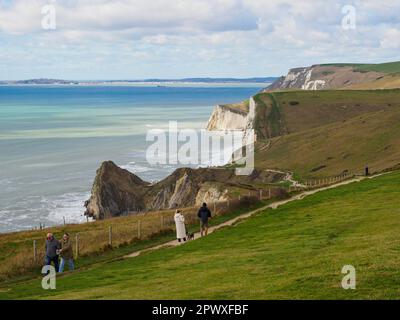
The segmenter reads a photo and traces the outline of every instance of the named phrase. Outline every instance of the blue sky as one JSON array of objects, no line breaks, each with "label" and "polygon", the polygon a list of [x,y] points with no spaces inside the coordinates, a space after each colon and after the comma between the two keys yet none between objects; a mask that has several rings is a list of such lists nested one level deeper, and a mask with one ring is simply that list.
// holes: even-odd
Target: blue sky
[{"label": "blue sky", "polygon": [[[343,0],[305,0],[301,1],[283,0],[69,0],[0,0],[0,79],[22,79],[43,77],[69,79],[136,79],[151,78],[275,76],[286,74],[289,68],[329,62],[364,62],[375,63],[400,60],[400,0]],[[50,3],[55,10],[56,30],[43,29],[42,20],[50,16],[41,10]],[[349,17],[354,20],[354,28],[344,28],[342,21]],[[351,18],[345,5],[354,8]]]}]

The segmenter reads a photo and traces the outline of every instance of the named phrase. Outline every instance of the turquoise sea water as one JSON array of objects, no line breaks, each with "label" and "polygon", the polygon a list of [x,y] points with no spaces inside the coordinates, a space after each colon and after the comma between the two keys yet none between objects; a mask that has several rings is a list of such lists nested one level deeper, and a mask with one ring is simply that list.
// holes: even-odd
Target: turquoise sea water
[{"label": "turquoise sea water", "polygon": [[83,202],[88,199],[96,170],[104,160],[111,160],[149,181],[159,180],[175,169],[174,165],[150,166],[145,159],[145,152],[150,143],[145,140],[146,132],[153,128],[165,128],[169,121],[178,121],[180,128],[204,128],[215,104],[238,102],[247,98],[259,91],[262,87],[245,85],[232,87],[175,87],[57,86],[53,87],[33,86],[0,86],[0,232],[27,229],[43,223],[47,226],[61,224],[64,216],[68,222],[80,222],[85,220],[83,216]]}]

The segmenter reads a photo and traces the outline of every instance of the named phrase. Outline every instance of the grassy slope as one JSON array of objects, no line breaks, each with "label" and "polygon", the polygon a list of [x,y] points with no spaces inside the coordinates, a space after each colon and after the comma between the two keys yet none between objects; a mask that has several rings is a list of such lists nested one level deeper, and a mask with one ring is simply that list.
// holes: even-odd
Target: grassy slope
[{"label": "grassy slope", "polygon": [[[289,133],[293,133],[306,130],[335,122],[346,120],[365,113],[385,109],[389,106],[400,108],[400,90],[386,90],[382,91],[368,90],[353,91],[341,90],[329,90],[327,91],[293,91],[269,93],[260,94],[256,96],[258,100],[262,100],[268,103],[266,100],[272,96],[278,105],[282,115],[280,118],[285,122],[280,125],[287,127],[286,128]],[[279,122],[274,119],[274,123]]]},{"label": "grassy slope", "polygon": [[[272,140],[270,148],[265,151],[256,153],[256,166],[266,168],[277,168],[295,171],[297,175],[304,178],[331,176],[340,174],[347,169],[352,173],[358,174],[362,173],[365,165],[369,165],[372,172],[378,172],[382,170],[400,165],[400,150],[399,146],[400,140],[400,111],[382,112],[364,115],[342,123],[337,123],[294,134],[276,138]],[[322,166],[326,166],[320,170],[313,172],[313,169]]]},{"label": "grassy slope", "polygon": [[262,139],[266,139],[286,134],[287,132],[285,125],[284,115],[279,104],[276,100],[275,95],[267,93],[263,94],[254,95],[254,99],[257,105],[254,127],[257,128],[257,133],[258,137]]},{"label": "grassy slope", "polygon": [[[24,231],[0,235],[0,286],[11,283],[28,280],[36,277],[40,271],[40,266],[33,265],[24,267],[11,263],[10,259],[16,255],[20,256],[21,260],[31,259],[32,253],[32,243],[33,239],[42,239],[48,231],[52,231],[59,239],[66,230],[75,240],[74,233],[79,232],[81,241],[86,236],[87,243],[91,243],[94,250],[79,258],[76,265],[81,268],[91,267],[95,264],[99,264],[120,258],[127,254],[161,244],[169,241],[175,237],[174,224],[167,224],[168,220],[173,220],[173,211],[167,210],[162,212],[164,216],[165,229],[162,232],[156,233],[144,239],[133,239],[137,236],[136,228],[138,219],[141,219],[143,228],[149,224],[154,224],[153,215],[158,215],[158,213],[149,213],[141,217],[136,215],[93,222],[88,224],[70,225],[63,227],[54,227],[48,230],[36,231]],[[217,216],[214,211],[214,216],[213,223],[218,224],[224,222],[248,211],[249,207],[243,204],[227,212],[221,212],[217,210]],[[108,240],[108,226],[112,226],[114,234],[113,241],[114,248],[111,251],[108,247],[105,251],[104,246]],[[256,209],[273,201],[273,199],[256,202],[250,205],[251,209]],[[195,224],[186,224],[190,232],[197,231],[198,227],[197,218]],[[38,241],[38,253],[42,253],[44,244]],[[126,227],[128,231],[122,234],[118,234],[122,227]],[[82,253],[83,244],[81,242],[80,251]],[[99,238],[99,233],[104,237]]]},{"label": "grassy slope", "polygon": [[[268,210],[231,228],[219,231],[207,237],[180,247],[156,251],[136,258],[119,261],[59,278],[57,291],[42,291],[39,280],[0,290],[0,298],[55,298],[92,299],[115,298],[174,299],[179,298],[210,299],[249,299],[292,298],[353,299],[360,298],[375,299],[379,298],[392,299],[400,297],[400,241],[398,236],[400,232],[400,210],[398,206],[400,172],[391,174],[315,194],[300,201],[290,203],[275,210]],[[357,272],[357,290],[343,290],[340,286],[342,277],[341,268],[348,264],[355,265]]]},{"label": "grassy slope", "polygon": [[396,73],[400,72],[400,61],[395,61],[397,62],[392,62],[377,64],[355,64],[347,63],[349,64],[344,63],[332,64],[323,64],[323,66],[343,66],[343,67],[347,66],[354,67],[355,70],[363,72],[364,71],[372,71],[386,73]]},{"label": "grassy slope", "polygon": [[391,89],[400,88],[400,73],[396,73],[392,74],[389,74],[375,81],[358,84],[352,85],[345,88],[347,90],[361,90],[382,89]]},{"label": "grassy slope", "polygon": [[[290,134],[273,138],[269,149],[256,152],[256,166],[260,168],[274,168],[294,171],[299,177],[308,178],[329,176],[341,174],[345,169],[355,173],[362,173],[364,166],[369,165],[372,171],[379,171],[400,164],[400,103],[400,90],[368,91],[294,91],[270,93],[259,95],[258,99],[266,101],[272,94],[278,103],[284,120],[282,125]],[[316,172],[312,170],[322,166],[326,166]]]},{"label": "grassy slope", "polygon": [[378,64],[366,64],[360,65],[356,67],[356,70],[368,71],[372,71],[386,73],[396,73],[400,72],[400,61],[396,61],[398,62],[393,62]]}]

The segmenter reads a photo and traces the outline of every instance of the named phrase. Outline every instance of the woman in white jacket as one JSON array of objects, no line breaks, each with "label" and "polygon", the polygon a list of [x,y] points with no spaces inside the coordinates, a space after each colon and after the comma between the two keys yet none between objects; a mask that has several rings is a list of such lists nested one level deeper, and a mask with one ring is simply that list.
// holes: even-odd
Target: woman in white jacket
[{"label": "woman in white jacket", "polygon": [[180,210],[176,210],[176,212],[174,218],[176,226],[176,229],[178,242],[180,242],[183,240],[185,243],[186,239],[186,235],[185,218],[182,214]]}]

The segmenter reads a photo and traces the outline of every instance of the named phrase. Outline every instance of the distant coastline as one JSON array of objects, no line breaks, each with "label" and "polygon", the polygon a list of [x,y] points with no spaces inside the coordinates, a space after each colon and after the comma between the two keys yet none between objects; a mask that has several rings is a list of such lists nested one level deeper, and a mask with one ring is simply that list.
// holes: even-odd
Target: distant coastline
[{"label": "distant coastline", "polygon": [[0,81],[0,85],[5,86],[28,86],[33,85],[60,86],[58,85],[67,86],[158,86],[162,87],[181,86],[204,86],[211,85],[215,86],[230,85],[232,86],[245,84],[250,85],[264,85],[269,84],[275,81],[278,77],[256,77],[252,78],[195,78],[173,79],[155,79],[133,80],[84,80],[80,81],[74,80],[48,79],[47,78],[23,80],[8,80]]}]

